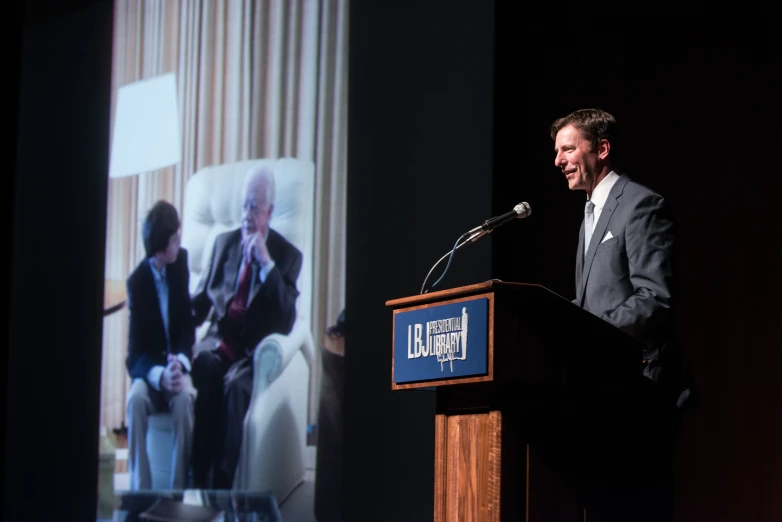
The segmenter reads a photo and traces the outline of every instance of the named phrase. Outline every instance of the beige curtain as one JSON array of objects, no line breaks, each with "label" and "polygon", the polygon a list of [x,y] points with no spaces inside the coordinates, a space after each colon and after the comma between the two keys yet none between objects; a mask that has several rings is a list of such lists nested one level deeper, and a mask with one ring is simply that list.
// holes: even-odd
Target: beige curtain
[{"label": "beige curtain", "polygon": [[[327,326],[334,323],[344,305],[347,123],[347,74],[348,0],[115,0],[112,88],[112,125],[118,87],[173,71],[176,75],[182,137],[182,161],[172,167],[109,181],[105,278],[123,281],[145,256],[139,228],[147,209],[160,198],[170,201],[182,212],[187,179],[201,167],[255,158],[295,157],[316,162],[315,248],[312,329],[318,346]],[[112,429],[125,425],[125,404],[129,383],[124,363],[127,350],[127,309],[122,310],[104,318],[101,411],[101,425]],[[319,371],[315,371],[311,388],[313,406],[319,385]]]}]

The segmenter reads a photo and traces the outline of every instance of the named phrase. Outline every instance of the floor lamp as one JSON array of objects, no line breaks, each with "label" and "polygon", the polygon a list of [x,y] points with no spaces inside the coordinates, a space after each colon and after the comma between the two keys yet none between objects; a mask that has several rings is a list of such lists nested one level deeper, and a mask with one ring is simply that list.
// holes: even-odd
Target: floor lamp
[{"label": "floor lamp", "polygon": [[[127,84],[118,89],[117,94],[110,153],[109,178],[117,178],[131,176],[167,167],[181,161],[182,150],[175,73],[169,73]],[[108,435],[106,426],[102,424],[100,430],[98,512],[99,516],[111,513],[114,501],[114,486],[113,482],[116,453],[113,442]],[[121,279],[104,279],[104,317],[121,309],[125,303],[125,282]]]}]

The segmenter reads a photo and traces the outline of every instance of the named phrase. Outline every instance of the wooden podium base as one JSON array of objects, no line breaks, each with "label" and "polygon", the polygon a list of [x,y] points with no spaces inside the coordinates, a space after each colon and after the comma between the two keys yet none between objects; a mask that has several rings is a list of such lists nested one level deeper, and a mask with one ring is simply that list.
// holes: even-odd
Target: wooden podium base
[{"label": "wooden podium base", "polygon": [[503,422],[502,412],[496,410],[483,413],[455,414],[436,414],[435,419],[435,463],[434,522],[503,522],[514,521],[537,522],[583,522],[587,520],[585,511],[570,487],[548,467],[544,459],[527,444],[522,443],[516,431],[507,420]]},{"label": "wooden podium base", "polygon": [[461,415],[451,415],[439,414],[435,416],[435,465],[434,522],[463,522],[500,522],[500,492],[502,417],[499,411]]}]

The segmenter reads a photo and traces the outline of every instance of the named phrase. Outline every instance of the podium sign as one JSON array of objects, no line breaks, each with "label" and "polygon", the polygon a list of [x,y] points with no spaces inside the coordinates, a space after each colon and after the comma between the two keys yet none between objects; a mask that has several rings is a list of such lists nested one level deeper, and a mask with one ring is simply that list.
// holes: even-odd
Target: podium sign
[{"label": "podium sign", "polygon": [[452,299],[394,311],[394,349],[391,376],[393,388],[413,388],[445,385],[454,382],[476,382],[492,379],[493,345],[492,329],[494,304],[494,294],[483,294],[464,298]]},{"label": "podium sign", "polygon": [[490,337],[488,329],[490,297],[485,296],[437,303],[432,306],[397,311],[394,315],[394,326],[393,383],[400,384],[429,381],[426,385],[432,385],[432,380],[449,379],[474,376],[487,376],[489,367],[488,362]]}]

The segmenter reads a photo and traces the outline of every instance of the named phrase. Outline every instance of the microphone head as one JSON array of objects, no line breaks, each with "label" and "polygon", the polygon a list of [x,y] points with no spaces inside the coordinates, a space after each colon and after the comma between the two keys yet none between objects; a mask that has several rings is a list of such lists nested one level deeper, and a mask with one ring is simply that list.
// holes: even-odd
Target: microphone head
[{"label": "microphone head", "polygon": [[514,211],[518,214],[517,218],[523,218],[528,217],[531,213],[531,209],[530,205],[526,202],[522,202],[515,206]]}]

